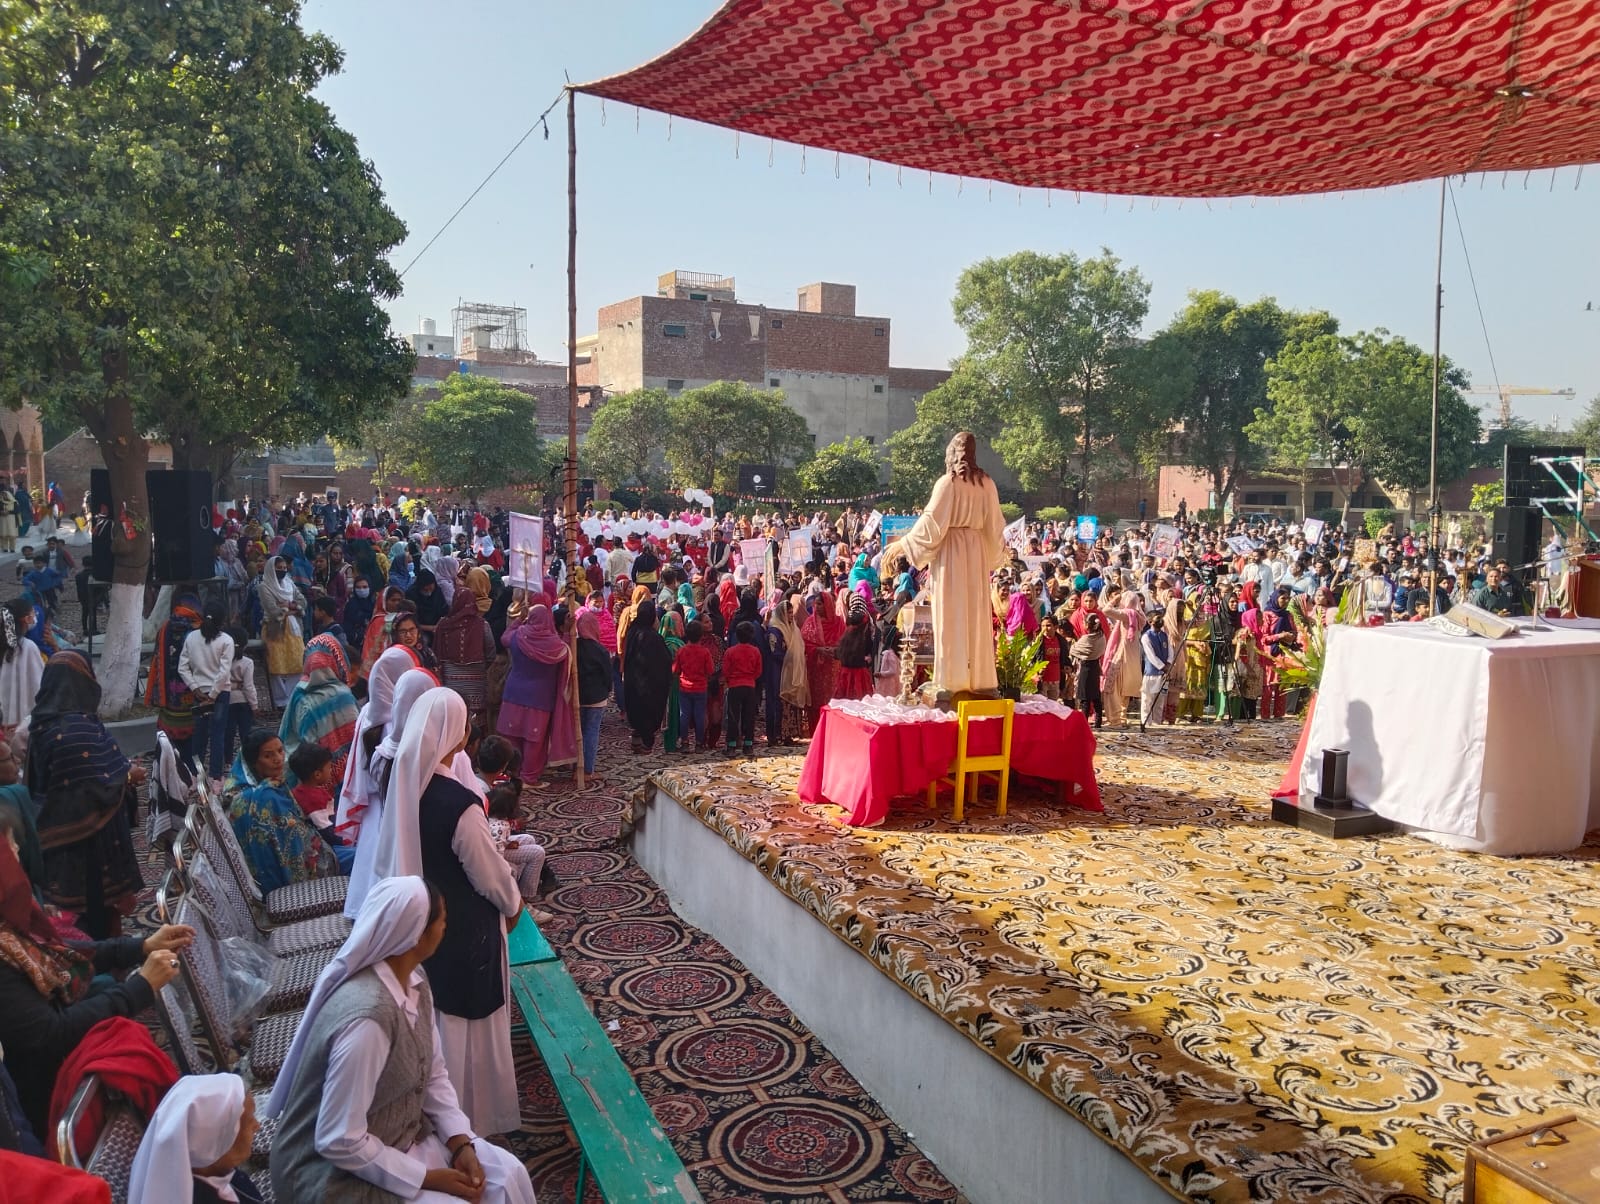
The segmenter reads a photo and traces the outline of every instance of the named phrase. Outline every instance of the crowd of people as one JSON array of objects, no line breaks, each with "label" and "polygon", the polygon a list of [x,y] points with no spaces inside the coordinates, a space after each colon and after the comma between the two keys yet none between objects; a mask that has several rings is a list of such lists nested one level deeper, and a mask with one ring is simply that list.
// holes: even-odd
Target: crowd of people
[{"label": "crowd of people", "polygon": [[[323,1195],[341,1185],[414,1198],[418,1191],[529,1201],[526,1172],[479,1137],[520,1127],[505,966],[506,934],[551,883],[542,848],[519,828],[527,792],[567,771],[598,772],[600,723],[611,712],[626,723],[634,751],[742,756],[806,739],[830,700],[899,693],[907,611],[924,587],[915,568],[887,572],[883,515],[856,507],[829,514],[642,515],[597,508],[572,547],[549,515],[538,580],[510,580],[508,515],[406,501],[345,508],[332,497],[277,507],[245,503],[216,515],[217,580],[154,602],[147,697],[166,740],[210,778],[260,889],[345,874],[351,935],[319,981],[266,1111],[279,1119],[270,1175],[280,1198]],[[1009,562],[992,575],[992,634],[1036,641],[1038,692],[1079,705],[1097,725],[1285,717],[1294,703],[1277,675],[1319,623],[1413,621],[1467,600],[1507,614],[1524,605],[1508,566],[1457,547],[1441,551],[1437,591],[1421,586],[1431,553],[1421,536],[1388,530],[1373,538],[1284,522],[1211,524],[1109,524],[1085,542],[1072,524],[1021,522],[1008,528]],[[98,1023],[137,1015],[172,975],[193,931],[170,925],[143,939],[120,934],[143,880],[131,827],[146,771],[125,757],[97,715],[100,689],[87,656],[41,643],[29,618],[38,596],[0,611],[0,830],[0,1042],[16,1093],[11,1128],[45,1134],[59,1071]],[[135,1169],[133,1200],[252,1198],[238,1171],[258,1119],[235,1075],[184,1078],[156,1109]]]}]

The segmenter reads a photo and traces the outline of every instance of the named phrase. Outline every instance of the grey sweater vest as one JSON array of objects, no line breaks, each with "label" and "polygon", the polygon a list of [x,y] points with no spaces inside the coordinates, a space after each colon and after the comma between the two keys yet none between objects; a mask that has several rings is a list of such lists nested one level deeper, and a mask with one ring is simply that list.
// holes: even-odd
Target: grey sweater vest
[{"label": "grey sweater vest", "polygon": [[329,1201],[387,1204],[400,1198],[336,1167],[315,1150],[315,1135],[332,1040],[349,1021],[372,1019],[383,1028],[391,1043],[391,1053],[377,1082],[367,1120],[368,1130],[384,1144],[404,1151],[432,1133],[432,1123],[423,1111],[424,1092],[431,1073],[434,1024],[431,995],[424,991],[415,1028],[408,1023],[399,1005],[372,968],[358,973],[332,993],[316,1017],[272,1145],[270,1172],[276,1199],[297,1202]]}]

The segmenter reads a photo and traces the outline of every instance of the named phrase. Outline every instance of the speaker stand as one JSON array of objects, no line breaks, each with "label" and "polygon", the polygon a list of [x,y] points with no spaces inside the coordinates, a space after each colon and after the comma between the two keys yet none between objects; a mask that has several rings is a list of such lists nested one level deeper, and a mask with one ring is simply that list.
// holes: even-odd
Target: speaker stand
[{"label": "speaker stand", "polygon": [[1317,794],[1309,804],[1295,800],[1275,798],[1271,800],[1271,817],[1274,822],[1311,831],[1323,836],[1335,839],[1381,834],[1395,830],[1397,824],[1347,800],[1332,800]]}]

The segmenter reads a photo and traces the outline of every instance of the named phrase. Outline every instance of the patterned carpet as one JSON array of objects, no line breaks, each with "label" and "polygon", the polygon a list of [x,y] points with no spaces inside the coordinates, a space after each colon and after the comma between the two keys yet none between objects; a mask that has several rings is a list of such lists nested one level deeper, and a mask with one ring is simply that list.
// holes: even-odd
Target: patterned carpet
[{"label": "patterned carpet", "polygon": [[[800,756],[668,768],[658,782],[836,933],[979,1045],[1125,1151],[1173,1194],[1204,1201],[1461,1201],[1464,1144],[1551,1112],[1600,1108],[1600,833],[1571,856],[1503,859],[1450,852],[1408,835],[1335,841],[1269,823],[1266,801],[1297,736],[1293,723],[1104,734],[1097,759],[1106,813],[1061,809],[1038,791],[1014,791],[1006,819],[980,803],[960,826],[902,799],[881,829],[841,830],[830,807],[800,805],[792,796]],[[657,1046],[646,1078],[657,1091],[695,1047],[692,1036]],[[782,1066],[784,1050],[752,1016],[741,1050],[763,1050],[755,1061]],[[637,941],[670,949],[671,930],[638,922]],[[678,990],[716,992],[693,970]],[[580,932],[576,945],[593,951],[595,936]]]},{"label": "patterned carpet", "polygon": [[[784,1004],[719,943],[675,916],[665,895],[634,861],[621,840],[631,797],[652,773],[684,759],[630,754],[626,729],[609,714],[602,733],[601,772],[614,776],[576,792],[568,782],[524,794],[528,829],[548,848],[560,886],[538,905],[556,917],[541,928],[586,996],[706,1200],[743,1204],[779,1200],[800,1204],[843,1204],[847,1201],[961,1201],[965,1200]],[[541,1200],[570,1201],[575,1187],[577,1150],[558,1098],[518,1017],[513,1033],[520,1078],[524,1088],[524,1131],[512,1137],[512,1147],[528,1164]],[[591,1183],[585,1200],[601,1200]]]}]

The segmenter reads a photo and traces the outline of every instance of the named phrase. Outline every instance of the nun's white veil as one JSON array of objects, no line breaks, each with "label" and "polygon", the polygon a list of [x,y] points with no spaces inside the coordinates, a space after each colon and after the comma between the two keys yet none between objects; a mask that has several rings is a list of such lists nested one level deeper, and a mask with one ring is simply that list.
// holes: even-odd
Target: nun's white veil
[{"label": "nun's white veil", "polygon": [[129,1204],[192,1204],[195,1170],[211,1166],[227,1153],[237,1139],[245,1105],[245,1081],[235,1073],[182,1076],[166,1093],[144,1133],[132,1165],[128,1193]]}]

